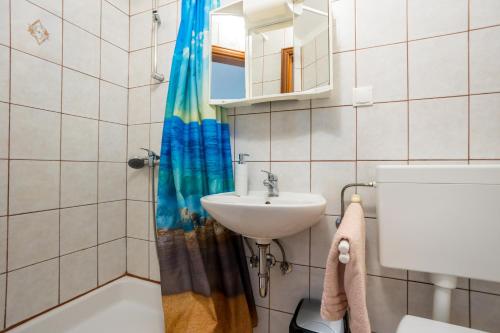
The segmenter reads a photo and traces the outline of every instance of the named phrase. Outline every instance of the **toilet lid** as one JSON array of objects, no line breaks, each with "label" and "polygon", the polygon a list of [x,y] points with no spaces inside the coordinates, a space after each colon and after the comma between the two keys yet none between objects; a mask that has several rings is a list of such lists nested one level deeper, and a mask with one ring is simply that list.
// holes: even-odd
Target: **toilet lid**
[{"label": "toilet lid", "polygon": [[418,317],[407,315],[403,317],[403,318],[399,324],[397,331],[397,333],[423,333],[421,332],[430,333],[488,333],[486,332],[464,327],[441,322]]}]

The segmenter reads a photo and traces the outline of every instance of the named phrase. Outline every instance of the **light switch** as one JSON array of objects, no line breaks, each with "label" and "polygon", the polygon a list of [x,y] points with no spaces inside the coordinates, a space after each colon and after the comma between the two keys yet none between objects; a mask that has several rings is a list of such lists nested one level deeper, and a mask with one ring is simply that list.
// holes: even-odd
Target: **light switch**
[{"label": "light switch", "polygon": [[372,86],[367,86],[363,87],[357,87],[353,88],[353,106],[369,106],[373,104],[373,95]]}]

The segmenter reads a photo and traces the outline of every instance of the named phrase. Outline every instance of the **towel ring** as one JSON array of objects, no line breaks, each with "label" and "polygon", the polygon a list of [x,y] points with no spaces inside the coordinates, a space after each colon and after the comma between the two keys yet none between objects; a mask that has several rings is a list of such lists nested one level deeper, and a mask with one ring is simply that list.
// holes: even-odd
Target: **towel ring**
[{"label": "towel ring", "polygon": [[[370,182],[366,183],[351,183],[344,186],[341,191],[341,213],[340,217],[337,218],[336,223],[336,224],[337,229],[340,225],[345,213],[345,207],[344,196],[345,192],[348,188],[355,187],[375,187],[377,183],[373,182]],[[357,197],[353,197],[353,199],[358,199],[359,201],[355,201],[357,202],[361,202],[359,197],[357,194]]]}]

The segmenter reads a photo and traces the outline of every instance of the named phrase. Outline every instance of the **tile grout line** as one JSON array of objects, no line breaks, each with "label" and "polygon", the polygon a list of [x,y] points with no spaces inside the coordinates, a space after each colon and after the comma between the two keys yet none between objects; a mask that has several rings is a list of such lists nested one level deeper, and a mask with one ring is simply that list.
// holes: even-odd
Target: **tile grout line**
[{"label": "tile grout line", "polygon": [[12,88],[12,51],[11,47],[12,35],[11,23],[12,19],[11,2],[13,0],[8,0],[9,22],[9,77],[8,118],[7,162],[7,192],[6,205],[7,203],[6,212],[7,215],[6,220],[6,245],[5,271],[4,302],[4,310],[1,315],[3,318],[3,324],[2,329],[6,327],[7,323],[7,312],[8,286],[8,281],[9,273],[8,275],[9,255],[9,235],[10,217],[8,216],[10,212],[10,143],[11,121],[11,110]]}]

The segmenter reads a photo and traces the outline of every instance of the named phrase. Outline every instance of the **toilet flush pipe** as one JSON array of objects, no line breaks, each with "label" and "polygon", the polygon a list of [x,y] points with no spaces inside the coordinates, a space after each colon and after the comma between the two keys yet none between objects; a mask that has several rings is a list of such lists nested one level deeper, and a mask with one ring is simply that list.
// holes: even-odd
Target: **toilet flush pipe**
[{"label": "toilet flush pipe", "polygon": [[457,284],[457,277],[448,275],[438,274],[431,274],[431,280],[434,284],[433,307],[433,319],[438,321],[445,322],[450,322],[451,303],[452,291],[456,288]]}]

